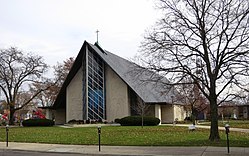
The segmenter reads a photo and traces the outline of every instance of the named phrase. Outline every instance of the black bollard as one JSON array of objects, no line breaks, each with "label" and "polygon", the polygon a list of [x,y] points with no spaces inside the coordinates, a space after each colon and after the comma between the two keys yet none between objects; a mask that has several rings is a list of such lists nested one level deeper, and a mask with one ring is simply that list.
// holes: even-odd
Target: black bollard
[{"label": "black bollard", "polygon": [[225,127],[227,138],[227,149],[228,153],[230,153],[229,144],[229,131],[230,133],[229,128],[230,128],[229,124],[226,124]]},{"label": "black bollard", "polygon": [[99,147],[99,151],[101,151],[101,126],[98,126],[98,141]]},{"label": "black bollard", "polygon": [[9,125],[7,123],[6,128],[6,147],[8,147],[8,137]]}]

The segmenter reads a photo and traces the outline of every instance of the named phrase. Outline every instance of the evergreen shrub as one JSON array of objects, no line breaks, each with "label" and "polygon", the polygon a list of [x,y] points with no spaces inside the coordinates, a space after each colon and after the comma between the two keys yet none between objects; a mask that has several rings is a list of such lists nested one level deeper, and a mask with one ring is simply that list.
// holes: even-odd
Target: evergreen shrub
[{"label": "evergreen shrub", "polygon": [[120,120],[122,120],[118,118],[113,121],[116,123],[120,123]]},{"label": "evergreen shrub", "polygon": [[53,121],[49,119],[26,119],[28,120],[24,120],[22,123],[22,124],[24,127],[39,126],[53,126],[54,125],[54,121]]},{"label": "evergreen shrub", "polygon": [[[119,122],[121,125],[122,126],[141,126],[142,124],[142,117],[140,116],[126,116],[128,117],[121,118],[119,121]],[[156,118],[157,117],[148,116],[144,116],[143,119],[143,125],[146,126],[155,126],[159,124],[160,123],[160,119]]]}]

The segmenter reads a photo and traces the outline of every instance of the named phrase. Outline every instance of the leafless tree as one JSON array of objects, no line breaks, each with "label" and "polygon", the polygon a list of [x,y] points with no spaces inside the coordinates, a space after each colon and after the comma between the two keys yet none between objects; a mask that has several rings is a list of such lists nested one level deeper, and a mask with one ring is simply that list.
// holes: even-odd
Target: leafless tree
[{"label": "leafless tree", "polygon": [[[186,77],[181,81],[182,85],[175,86],[179,92],[179,94],[182,96],[178,96],[178,100],[183,102],[185,104],[185,108],[186,110],[191,112],[191,119],[194,126],[199,114],[204,112],[204,111],[208,110],[208,106],[206,98],[203,95],[198,88],[196,83],[199,83],[197,82],[192,82],[192,84],[190,84],[191,80],[189,77]],[[187,83],[184,83],[185,82]]]},{"label": "leafless tree", "polygon": [[72,66],[73,66],[75,59],[72,57],[70,57],[64,61],[62,62],[64,63],[57,63],[57,65],[53,67],[54,69],[55,81],[59,81],[57,82],[60,87],[61,87],[64,82],[65,81],[67,76],[70,71]]},{"label": "leafless tree", "polygon": [[62,62],[64,63],[58,63],[53,67],[54,69],[54,78],[48,81],[45,82],[47,83],[43,83],[37,82],[39,83],[33,83],[30,87],[30,88],[32,92],[38,90],[40,90],[44,88],[48,88],[47,89],[40,93],[34,100],[38,103],[43,107],[49,107],[53,105],[58,94],[74,62],[74,58],[70,57],[70,58],[64,61]]},{"label": "leafless tree", "polygon": [[136,114],[141,116],[141,125],[143,129],[144,123],[144,117],[149,109],[150,105],[146,104],[142,99],[138,97],[136,101],[136,104],[135,105],[131,105],[132,112],[133,110]]},{"label": "leafless tree", "polygon": [[[40,82],[41,83],[45,81],[43,75],[46,70],[48,66],[44,63],[42,57],[34,55],[30,53],[26,55],[16,48],[10,47],[12,48],[0,50],[0,88],[5,98],[7,106],[10,111],[9,117],[10,124],[13,124],[15,111],[19,110],[30,103],[39,93],[43,91],[48,88],[42,88],[31,93],[26,92],[29,84],[36,82],[36,83]],[[26,96],[19,97],[24,94]]]},{"label": "leafless tree", "polygon": [[[57,83],[51,80],[49,80],[44,83],[36,82],[31,84],[30,87],[30,92],[33,93],[37,91],[38,90],[43,90],[32,100],[33,104],[34,102],[37,108],[39,106],[46,107],[51,107],[54,102],[60,88]],[[44,89],[45,88],[47,89]]]},{"label": "leafless tree", "polygon": [[[157,7],[162,10],[163,16],[152,29],[148,31],[142,44],[142,49],[144,57],[143,61],[148,65],[147,68],[157,71],[162,74],[166,75],[171,81],[172,85],[177,84],[179,85],[184,77],[189,76],[193,79],[189,83],[198,81],[197,85],[204,96],[208,99],[210,106],[211,125],[209,139],[212,141],[218,141],[220,137],[218,129],[218,105],[233,96],[232,92],[238,88],[242,89],[248,84],[249,50],[249,5],[248,0],[158,0]],[[200,75],[196,73],[197,68],[202,74]]]}]

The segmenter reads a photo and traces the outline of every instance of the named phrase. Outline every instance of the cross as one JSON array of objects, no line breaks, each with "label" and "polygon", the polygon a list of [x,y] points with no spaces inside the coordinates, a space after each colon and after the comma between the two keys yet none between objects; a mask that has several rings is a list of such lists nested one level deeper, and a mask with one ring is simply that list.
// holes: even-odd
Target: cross
[{"label": "cross", "polygon": [[97,44],[98,42],[98,36],[99,30],[96,31],[97,35]]}]

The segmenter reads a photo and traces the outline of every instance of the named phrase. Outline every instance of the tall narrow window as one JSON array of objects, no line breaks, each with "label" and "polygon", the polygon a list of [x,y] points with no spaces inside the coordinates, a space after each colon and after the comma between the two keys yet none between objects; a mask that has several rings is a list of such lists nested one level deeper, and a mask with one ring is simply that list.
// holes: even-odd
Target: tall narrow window
[{"label": "tall narrow window", "polygon": [[90,51],[88,51],[88,97],[88,119],[95,120],[104,119],[106,118],[105,113],[105,109],[104,90],[104,63],[100,57],[96,54]]}]

